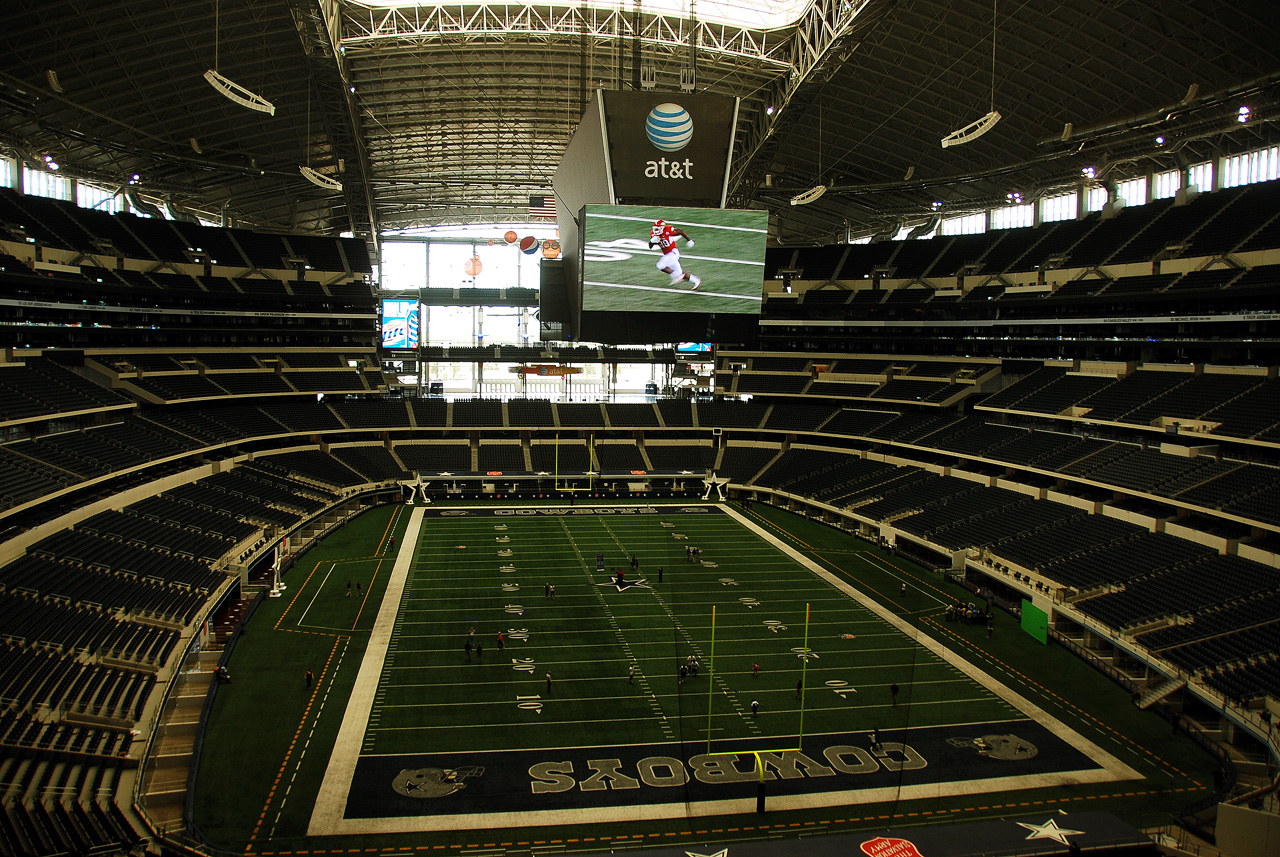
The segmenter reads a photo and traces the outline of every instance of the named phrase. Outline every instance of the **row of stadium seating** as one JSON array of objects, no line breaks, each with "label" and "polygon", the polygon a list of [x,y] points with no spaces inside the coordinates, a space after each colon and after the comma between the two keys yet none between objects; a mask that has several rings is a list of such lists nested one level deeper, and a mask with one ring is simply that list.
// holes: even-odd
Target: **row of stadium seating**
[{"label": "row of stadium seating", "polygon": [[985,233],[865,244],[794,248],[769,248],[766,253],[765,279],[780,279],[783,271],[799,271],[795,279],[858,281],[879,272],[896,279],[954,278],[962,274],[991,275],[1040,270],[1052,259],[1055,267],[1083,268],[1148,262],[1167,247],[1178,245],[1181,257],[1206,257],[1274,248],[1280,241],[1280,227],[1274,218],[1280,196],[1280,186],[1272,181],[1198,195],[1186,205],[1176,206],[1171,198],[1126,208],[1108,221],[1095,212],[1083,218],[1018,229],[992,230]]},{"label": "row of stadium seating", "polygon": [[1033,570],[1051,582],[1084,592],[1074,608],[1121,632],[1140,624],[1180,622],[1140,634],[1137,641],[1186,670],[1197,673],[1222,663],[1235,664],[1229,697],[1247,701],[1276,688],[1261,680],[1276,678],[1273,672],[1250,683],[1250,660],[1280,640],[1280,615],[1273,608],[1280,598],[1280,570],[1162,533],[1153,533],[1120,519],[1087,513],[1076,507],[898,465],[849,457],[832,451],[793,449],[776,455],[771,466],[759,465],[769,449],[743,447],[738,449],[739,473],[762,470],[754,484],[848,504],[851,512],[874,521],[888,523],[944,550],[983,547],[996,566],[1009,562]]},{"label": "row of stadium seating", "polygon": [[8,188],[0,188],[0,234],[9,240],[97,256],[175,263],[193,262],[199,254],[217,265],[235,268],[270,269],[292,269],[298,259],[315,271],[370,274],[372,267],[364,240],[294,234],[284,235],[197,224],[179,220],[140,217],[129,214],[112,215],[56,199],[23,194]]},{"label": "row of stadium seating", "polygon": [[[642,420],[665,423],[669,415],[684,419],[678,427],[709,426],[794,431],[799,417],[818,417],[808,427],[818,435],[910,446],[1079,478],[1094,483],[1164,497],[1268,523],[1280,523],[1280,470],[1220,456],[1183,457],[1167,455],[1138,444],[998,424],[948,411],[933,413],[823,409],[772,408],[757,402],[664,402],[656,404],[561,404],[478,400],[450,403],[439,400],[334,401],[283,400],[256,407],[237,405],[199,410],[151,409],[113,425],[19,441],[0,448],[0,508],[11,508],[88,480],[167,458],[179,460],[207,449],[252,438],[382,429],[443,428],[448,418],[462,415],[465,427],[495,428],[478,416],[496,420],[502,415],[559,416],[560,427],[605,430],[619,426],[605,417],[642,422],[625,427],[652,428]],[[365,447],[336,451],[346,474],[338,485],[399,478],[411,471],[487,472],[493,470],[566,472],[603,468],[621,470],[671,469],[655,461],[652,468],[621,446],[597,443],[594,462],[587,451],[562,443],[559,461],[536,434],[527,463],[510,442],[478,443],[474,460],[470,443],[446,441],[441,448],[398,441],[395,454],[374,452]],[[732,446],[721,468],[740,482],[755,475],[772,457],[759,455],[754,467],[738,461],[741,454]]]},{"label": "row of stadium seating", "polygon": [[129,733],[122,730],[114,733],[114,742],[80,737],[90,731],[82,727],[53,727],[22,718],[7,722],[0,714],[0,742],[8,748],[17,748],[0,759],[0,851],[6,854],[74,854],[81,855],[127,853],[142,845],[142,840],[112,798],[126,762],[112,759],[67,761],[62,755],[42,759],[39,751],[80,752],[76,746],[93,748],[100,744],[114,743],[114,753],[94,754],[102,757],[125,754],[129,748]]},{"label": "row of stadium seating", "polygon": [[1271,288],[1280,283],[1280,264],[1261,264],[1253,267],[1220,268],[1163,274],[1124,275],[1108,278],[1093,271],[1087,276],[1028,290],[1011,289],[1002,284],[981,284],[966,291],[953,288],[943,290],[916,285],[887,288],[865,288],[854,290],[812,290],[796,294],[766,293],[764,315],[770,318],[804,317],[813,311],[832,311],[840,308],[861,309],[882,304],[977,304],[995,301],[1002,305],[1015,301],[1037,300],[1058,301],[1101,296],[1107,298],[1169,293],[1211,292],[1228,289],[1242,291],[1249,289]]}]

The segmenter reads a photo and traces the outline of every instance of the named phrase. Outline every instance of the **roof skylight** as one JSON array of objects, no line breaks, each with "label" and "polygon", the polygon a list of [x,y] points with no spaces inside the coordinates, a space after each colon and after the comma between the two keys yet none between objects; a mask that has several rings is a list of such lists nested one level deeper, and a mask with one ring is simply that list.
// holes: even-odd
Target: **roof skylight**
[{"label": "roof skylight", "polygon": [[[812,0],[702,0],[696,3],[695,15],[699,20],[707,23],[726,24],[757,30],[785,27],[798,21]],[[436,2],[420,0],[349,0],[352,4],[371,8],[398,9],[439,6],[532,5],[565,7],[582,5],[572,0],[545,0],[535,3],[508,2],[504,4],[499,0],[486,0],[467,2]],[[681,17],[688,16],[690,3],[686,0],[641,0],[641,8],[644,13]],[[627,14],[634,9],[634,4],[625,0],[587,0],[588,5],[619,10]]]}]

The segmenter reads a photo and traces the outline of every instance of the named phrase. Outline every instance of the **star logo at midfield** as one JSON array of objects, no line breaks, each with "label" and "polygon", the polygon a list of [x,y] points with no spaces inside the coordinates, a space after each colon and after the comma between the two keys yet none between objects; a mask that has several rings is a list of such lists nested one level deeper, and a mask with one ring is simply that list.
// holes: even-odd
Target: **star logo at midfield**
[{"label": "star logo at midfield", "polygon": [[612,586],[619,592],[632,588],[652,590],[652,586],[648,584],[648,578],[642,578],[618,580],[616,576],[613,576],[604,582],[598,583],[597,586],[606,587]]},{"label": "star logo at midfield", "polygon": [[727,857],[728,849],[726,848],[711,854],[700,854],[689,851],[685,851],[686,857]]},{"label": "star logo at midfield", "polygon": [[1032,832],[1025,838],[1026,840],[1049,839],[1065,845],[1069,845],[1068,836],[1073,835],[1083,835],[1085,831],[1062,828],[1058,827],[1056,819],[1051,818],[1039,825],[1017,822],[1018,825]]}]

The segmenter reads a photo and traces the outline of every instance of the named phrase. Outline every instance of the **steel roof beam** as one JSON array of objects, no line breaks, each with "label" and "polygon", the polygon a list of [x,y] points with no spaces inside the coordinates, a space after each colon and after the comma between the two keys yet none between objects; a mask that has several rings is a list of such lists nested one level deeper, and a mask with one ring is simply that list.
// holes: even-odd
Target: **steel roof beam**
[{"label": "steel roof beam", "polygon": [[[472,6],[442,6],[371,9],[349,5],[344,7],[344,36],[339,44],[348,51],[373,49],[393,45],[432,45],[447,39],[488,38],[517,35],[524,39],[531,37],[590,37],[600,44],[623,39],[630,45],[637,37],[635,16],[628,10],[579,6],[556,6],[525,4],[482,3]],[[697,44],[700,55],[715,55],[745,59],[778,69],[790,69],[792,42],[778,31],[762,31],[668,15],[647,13],[641,18],[640,41],[650,46],[686,50],[691,43]]]}]

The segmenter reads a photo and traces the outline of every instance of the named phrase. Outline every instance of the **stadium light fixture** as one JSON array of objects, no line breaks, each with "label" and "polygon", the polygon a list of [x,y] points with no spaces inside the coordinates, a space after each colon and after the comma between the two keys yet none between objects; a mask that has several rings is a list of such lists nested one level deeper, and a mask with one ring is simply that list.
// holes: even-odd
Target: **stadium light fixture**
[{"label": "stadium light fixture", "polygon": [[1237,121],[1240,123],[1247,123],[1251,117],[1251,111],[1249,107],[1242,105],[1239,109],[1237,117]]},{"label": "stadium light fixture", "polygon": [[232,101],[246,108],[271,115],[275,114],[275,107],[272,103],[261,96],[230,80],[213,69],[209,69],[204,73],[204,77],[213,88]]},{"label": "stadium light fixture", "polygon": [[214,89],[233,102],[252,110],[274,115],[275,107],[270,101],[225,77],[218,71],[220,23],[220,1],[214,0],[214,58],[213,67],[206,70],[203,76]]},{"label": "stadium light fixture", "polygon": [[[298,166],[301,175],[314,185],[323,189],[335,192],[342,192],[343,188],[341,181],[336,178],[323,174],[314,169],[310,165],[310,152],[308,147],[308,164]],[[308,99],[307,118],[307,130],[308,140],[311,136],[311,121],[310,99]],[[340,159],[339,164],[339,172],[342,168],[342,163]]]},{"label": "stadium light fixture", "polygon": [[790,201],[791,206],[810,204],[823,196],[827,189],[827,185],[819,185],[794,196]]},{"label": "stadium light fixture", "polygon": [[[789,203],[793,206],[810,204],[823,196],[827,190],[827,185],[820,182],[819,184],[808,190],[793,196]],[[817,172],[820,181],[822,174],[822,143],[823,115],[822,104],[820,100],[819,105],[817,145],[818,168]]]},{"label": "stadium light fixture", "polygon": [[946,148],[971,142],[988,132],[1001,118],[1001,114],[997,111],[993,110],[981,118],[960,129],[954,131],[941,140],[941,147]]},{"label": "stadium light fixture", "polygon": [[995,108],[996,52],[996,29],[997,23],[996,0],[993,0],[992,36],[991,45],[991,94],[990,98],[991,108],[986,115],[963,127],[954,131],[941,140],[941,147],[946,148],[967,143],[977,139],[989,131],[1001,119],[1001,115]]},{"label": "stadium light fixture", "polygon": [[299,166],[300,173],[309,181],[313,184],[324,189],[340,193],[343,189],[342,182],[320,173],[308,166]]}]

